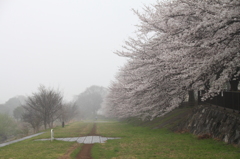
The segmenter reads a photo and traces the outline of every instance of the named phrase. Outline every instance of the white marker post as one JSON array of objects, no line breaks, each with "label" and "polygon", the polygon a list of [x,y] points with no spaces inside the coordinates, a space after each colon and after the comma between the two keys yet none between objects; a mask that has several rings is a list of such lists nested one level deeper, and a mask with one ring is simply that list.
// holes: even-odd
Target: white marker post
[{"label": "white marker post", "polygon": [[55,130],[51,129],[51,141],[55,140],[54,139],[54,131]]}]

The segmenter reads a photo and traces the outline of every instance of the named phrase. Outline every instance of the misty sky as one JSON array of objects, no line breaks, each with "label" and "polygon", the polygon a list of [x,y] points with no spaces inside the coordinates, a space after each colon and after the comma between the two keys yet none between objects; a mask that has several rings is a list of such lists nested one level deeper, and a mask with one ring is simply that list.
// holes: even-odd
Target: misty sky
[{"label": "misty sky", "polygon": [[138,17],[133,13],[132,8],[139,10],[143,8],[144,4],[149,5],[157,0],[20,0],[0,0],[0,103],[5,103],[8,99],[17,95],[23,95],[27,96],[32,94],[32,92],[36,92],[40,84],[50,87],[59,88],[63,93],[66,100],[71,100],[72,97],[79,94],[92,85],[97,85],[107,87],[114,78],[118,70],[124,63],[125,59],[112,53],[117,50],[121,50],[124,41],[136,31],[135,25],[139,22]]}]

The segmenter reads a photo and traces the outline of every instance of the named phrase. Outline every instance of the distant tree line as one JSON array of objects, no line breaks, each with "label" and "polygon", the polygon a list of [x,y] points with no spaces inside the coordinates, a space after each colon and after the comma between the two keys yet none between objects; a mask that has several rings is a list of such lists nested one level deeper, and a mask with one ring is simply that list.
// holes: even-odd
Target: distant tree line
[{"label": "distant tree line", "polygon": [[116,81],[112,83],[109,89],[109,94],[104,103],[109,115],[121,118],[134,117],[138,117],[144,119],[151,119],[164,114],[179,106],[184,100],[189,91],[194,91],[205,90],[202,99],[203,100],[213,97],[223,91],[223,86],[226,82],[230,82],[233,90],[237,90],[240,76],[240,1],[236,0],[173,0],[169,1],[159,1],[154,5],[145,7],[143,13],[134,11],[140,20],[136,36],[128,40],[122,51],[115,52],[120,56],[128,58],[128,62],[121,69],[116,77]]},{"label": "distant tree line", "polygon": [[[97,86],[93,86],[86,88],[86,90],[77,96],[74,101],[70,102],[64,102],[63,97],[61,92],[52,88],[47,88],[41,84],[37,91],[33,93],[29,97],[20,96],[14,97],[10,99],[4,104],[0,106],[0,142],[4,142],[6,139],[24,136],[28,135],[32,128],[34,132],[38,132],[42,128],[46,129],[54,127],[54,123],[60,123],[64,122],[66,123],[72,120],[93,119],[97,116],[99,109],[101,109],[101,104],[107,93],[107,89],[103,87]],[[9,109],[5,109],[7,105]]]},{"label": "distant tree line", "polygon": [[91,119],[96,117],[98,111],[101,107],[102,102],[107,93],[107,89],[103,87],[97,86],[92,86],[88,88],[83,92],[79,95],[77,97],[74,102],[63,102],[63,98],[62,93],[57,90],[52,89],[54,88],[47,88],[41,85],[38,89],[38,91],[34,93],[26,99],[25,104],[19,107],[14,110],[14,116],[17,120],[20,116],[22,121],[29,123],[36,133],[42,125],[45,129],[52,128],[55,121],[63,122],[67,122],[74,119]]},{"label": "distant tree line", "polygon": [[17,107],[18,107],[23,104],[25,103],[26,97],[21,95],[13,97],[8,100],[3,104],[0,104],[0,112],[6,114],[13,115],[13,110]]}]

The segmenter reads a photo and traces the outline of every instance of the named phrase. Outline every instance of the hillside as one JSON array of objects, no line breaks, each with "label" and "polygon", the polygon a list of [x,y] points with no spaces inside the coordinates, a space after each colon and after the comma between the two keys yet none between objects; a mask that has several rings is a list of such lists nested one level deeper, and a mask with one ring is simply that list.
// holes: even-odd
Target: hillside
[{"label": "hillside", "polygon": [[210,105],[199,105],[194,107],[190,107],[178,108],[170,112],[164,116],[157,118],[151,121],[143,121],[135,119],[128,119],[128,123],[129,122],[134,125],[148,127],[155,129],[165,128],[177,132],[188,132],[198,136],[198,138],[213,138],[217,140],[221,140],[229,144],[240,145],[240,115],[237,113],[227,109]]},{"label": "hillside", "polygon": [[173,130],[176,130],[176,127],[182,122],[186,120],[187,120],[187,118],[191,113],[193,109],[193,107],[186,107],[182,108],[177,108],[172,111],[161,117],[156,118],[152,120],[144,121],[133,118],[126,120],[134,125],[140,126],[149,127],[154,129],[165,128]]}]

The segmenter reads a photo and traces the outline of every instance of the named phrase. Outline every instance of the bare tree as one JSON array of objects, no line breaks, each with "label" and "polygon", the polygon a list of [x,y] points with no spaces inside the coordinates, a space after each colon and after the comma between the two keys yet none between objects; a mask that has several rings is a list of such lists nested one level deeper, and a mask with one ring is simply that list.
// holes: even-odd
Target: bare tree
[{"label": "bare tree", "polygon": [[18,107],[13,110],[13,115],[16,120],[20,121],[22,118],[23,113],[24,115],[24,108],[21,106]]},{"label": "bare tree", "polygon": [[59,113],[57,112],[61,111],[62,107],[62,97],[63,99],[61,92],[55,90],[51,88],[48,88],[48,89],[44,86],[40,85],[40,86],[37,93],[33,93],[33,95],[28,97],[26,101],[26,103],[24,107],[27,112],[25,116],[26,117],[32,117],[32,114],[34,117],[38,117],[35,119],[37,120],[40,118],[43,123],[45,129],[48,127],[46,126],[53,127],[53,122],[59,117]]},{"label": "bare tree", "polygon": [[29,123],[33,129],[35,133],[38,132],[43,122],[42,121],[41,114],[30,107],[23,107],[25,108],[25,112],[22,116],[22,120],[25,122]]},{"label": "bare tree", "polygon": [[74,103],[64,103],[60,112],[58,113],[60,113],[59,116],[59,120],[62,122],[67,122],[72,120],[78,116],[79,114],[79,110],[76,104]]}]

